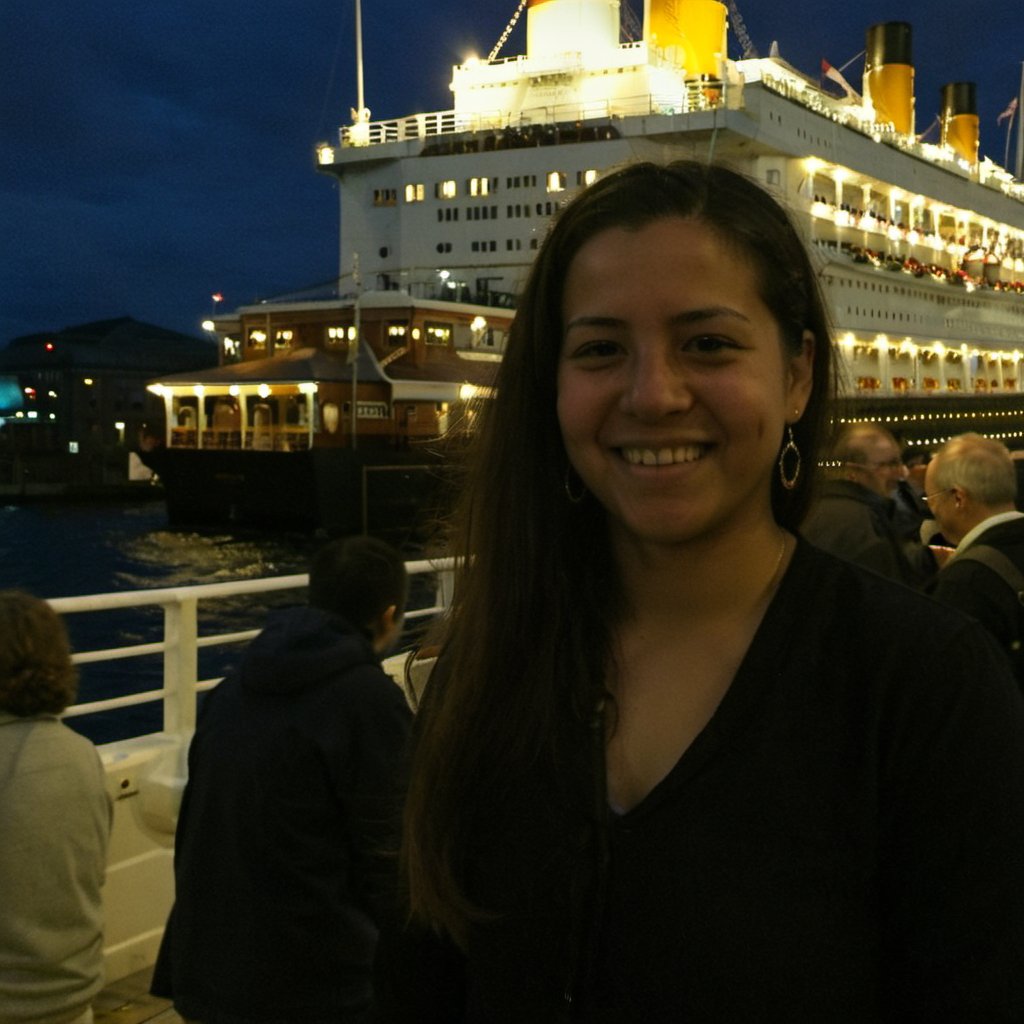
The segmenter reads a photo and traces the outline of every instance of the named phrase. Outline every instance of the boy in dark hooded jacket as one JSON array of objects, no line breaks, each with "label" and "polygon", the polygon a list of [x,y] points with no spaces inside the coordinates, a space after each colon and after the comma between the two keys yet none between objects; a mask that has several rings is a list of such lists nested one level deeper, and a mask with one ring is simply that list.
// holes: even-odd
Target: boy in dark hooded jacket
[{"label": "boy in dark hooded jacket", "polygon": [[189,751],[189,777],[177,826],[175,856],[176,896],[154,973],[152,992],[172,999],[181,1016],[208,1024],[365,1021],[371,1001],[371,965],[389,869],[387,838],[397,811],[397,771],[410,728],[410,713],[401,689],[383,672],[379,659],[399,635],[408,588],[401,555],[377,539],[357,537],[329,543],[315,556],[310,572],[309,605],[273,613],[238,669],[207,695]]}]

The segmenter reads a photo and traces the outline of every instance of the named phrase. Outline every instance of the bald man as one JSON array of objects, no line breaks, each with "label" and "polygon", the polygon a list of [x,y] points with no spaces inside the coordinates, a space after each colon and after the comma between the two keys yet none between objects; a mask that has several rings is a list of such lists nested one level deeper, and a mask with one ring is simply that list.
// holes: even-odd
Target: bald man
[{"label": "bald man", "polygon": [[936,453],[925,474],[925,498],[944,537],[957,548],[928,588],[934,597],[973,616],[991,631],[1010,656],[1019,680],[1024,687],[1024,656],[1021,651],[1024,629],[1024,515],[1016,509],[1017,482],[1014,461],[1005,445],[972,432],[951,439]]}]

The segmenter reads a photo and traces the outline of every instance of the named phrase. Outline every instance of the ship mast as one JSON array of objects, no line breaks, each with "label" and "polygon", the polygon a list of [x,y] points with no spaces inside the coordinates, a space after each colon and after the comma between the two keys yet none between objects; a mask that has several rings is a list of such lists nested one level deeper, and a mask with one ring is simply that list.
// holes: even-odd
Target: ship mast
[{"label": "ship mast", "polygon": [[363,52],[362,33],[361,0],[355,0],[356,71],[357,75],[357,108],[350,110],[353,122],[350,137],[354,145],[367,145],[369,141],[369,126],[370,112],[365,105],[363,69]]},{"label": "ship mast", "polygon": [[355,0],[356,71],[357,75],[357,120],[365,108],[363,65],[362,29],[361,8],[361,0]]},{"label": "ship mast", "polygon": [[1024,61],[1021,65],[1021,76],[1017,110],[1018,118],[1016,148],[1016,156],[1014,173],[1017,180],[1024,180]]}]

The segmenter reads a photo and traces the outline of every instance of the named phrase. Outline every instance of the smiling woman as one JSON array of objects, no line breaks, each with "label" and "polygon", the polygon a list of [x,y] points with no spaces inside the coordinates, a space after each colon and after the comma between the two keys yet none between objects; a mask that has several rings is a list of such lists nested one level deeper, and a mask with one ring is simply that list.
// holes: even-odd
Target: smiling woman
[{"label": "smiling woman", "polygon": [[761,298],[755,268],[745,261],[722,260],[723,239],[702,222],[671,216],[636,229],[612,228],[582,246],[567,276],[563,300],[564,339],[558,370],[558,416],[568,458],[588,489],[609,514],[609,525],[614,542],[695,540],[704,530],[730,530],[749,544],[751,554],[778,548],[779,529],[770,510],[770,483],[786,426],[800,419],[811,385],[813,338],[808,332],[793,355],[785,350],[778,326]]},{"label": "smiling woman", "polygon": [[[537,257],[514,324],[494,399],[478,435],[453,539],[461,562],[450,616],[436,639],[443,649],[420,712],[404,821],[401,926],[383,936],[379,957],[379,1008],[384,1021],[644,1020],[842,1022],[909,1019],[1011,1021],[1024,1015],[1024,862],[1001,852],[1024,845],[1024,705],[1000,656],[977,625],[807,545],[795,536],[807,508],[832,389],[831,340],[813,268],[785,212],[759,186],[721,166],[636,164],[602,179],[566,207]],[[859,639],[889,635],[896,620],[920,641],[918,650]]]}]

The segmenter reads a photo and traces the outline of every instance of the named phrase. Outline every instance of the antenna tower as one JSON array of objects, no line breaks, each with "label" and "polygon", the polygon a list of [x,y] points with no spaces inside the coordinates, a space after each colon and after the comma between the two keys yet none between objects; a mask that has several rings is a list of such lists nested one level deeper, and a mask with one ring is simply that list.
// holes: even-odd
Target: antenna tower
[{"label": "antenna tower", "polygon": [[758,53],[747,31],[746,27],[735,0],[727,0],[732,26],[743,49],[742,58],[756,58]]}]

